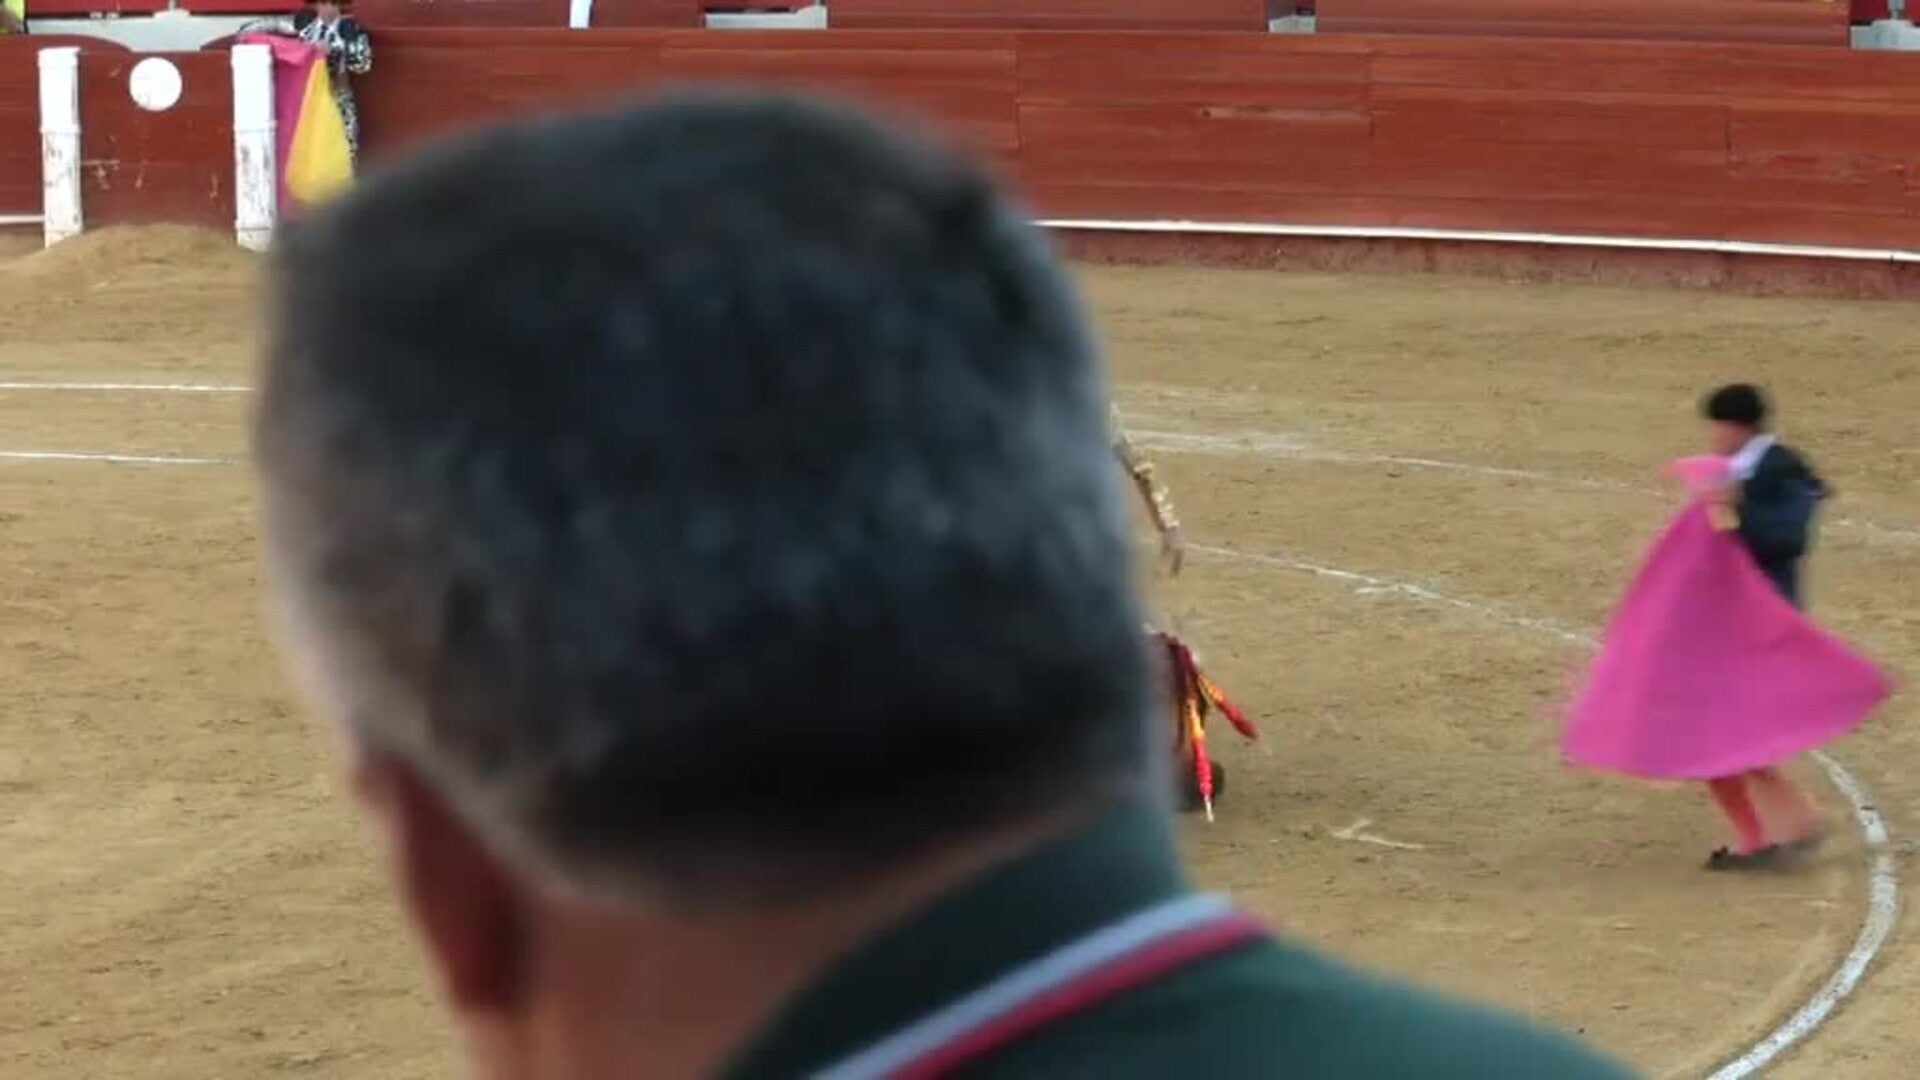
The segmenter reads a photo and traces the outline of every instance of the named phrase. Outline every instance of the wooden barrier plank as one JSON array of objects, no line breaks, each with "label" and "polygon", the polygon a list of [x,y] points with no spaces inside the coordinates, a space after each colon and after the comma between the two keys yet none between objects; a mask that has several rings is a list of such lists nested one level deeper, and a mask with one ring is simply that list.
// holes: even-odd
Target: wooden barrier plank
[{"label": "wooden barrier plank", "polygon": [[663,75],[672,82],[800,88],[855,102],[884,103],[883,110],[906,121],[933,122],[968,147],[991,152],[1011,152],[1020,146],[1015,100],[1015,55],[1013,49],[956,49],[925,45],[919,48],[838,48],[825,52],[795,46],[791,36],[779,39],[781,47],[740,50],[711,36],[673,38],[663,52]]},{"label": "wooden barrier plank", "polygon": [[956,87],[976,86],[1010,94],[1015,88],[1014,51],[950,50],[931,48],[876,48],[822,52],[804,48],[767,49],[750,51],[711,47],[712,42],[689,44],[670,40],[662,48],[670,75],[755,77],[763,74],[812,78],[851,79],[877,85],[936,83]]},{"label": "wooden barrier plank", "polygon": [[1857,168],[1844,171],[1823,164],[1802,173],[1790,168],[1753,168],[1746,161],[1734,164],[1722,193],[1726,204],[1731,208],[1758,215],[1787,214],[1817,218],[1824,214],[1838,219],[1861,214],[1896,217],[1907,216],[1899,198],[1909,180],[1906,167],[1887,165],[1877,170]]},{"label": "wooden barrier plank", "polygon": [[[382,47],[380,76],[363,81],[362,94],[370,156],[377,156],[425,136],[528,110],[609,100],[705,82],[745,85],[802,86],[851,98],[883,97],[918,116],[932,115],[969,144],[988,151],[1018,146],[1012,100],[1012,55],[961,51],[913,53],[838,49],[828,56],[801,50],[751,52],[710,47],[714,37],[688,48],[684,39],[653,35],[618,49],[591,47],[597,34],[578,36],[562,53],[552,48],[476,48],[470,43],[454,48],[387,43]],[[465,87],[458,104],[423,98],[408,89],[422,86]]]},{"label": "wooden barrier plank", "polygon": [[1837,57],[1827,50],[1773,48],[1740,49],[1719,73],[1713,84],[1731,101],[1800,100],[1811,102],[1883,102],[1911,106],[1920,95],[1920,53],[1876,50],[1851,51]]},{"label": "wooden barrier plank", "polygon": [[679,28],[704,26],[705,18],[703,0],[594,0],[591,16],[591,25],[594,30],[617,28]]},{"label": "wooden barrier plank", "polygon": [[[1067,151],[1049,151],[1037,154],[1028,149],[1021,155],[1019,174],[1029,189],[1043,196],[1058,188],[1115,186],[1159,188],[1168,211],[1183,204],[1189,192],[1220,188],[1264,192],[1296,210],[1320,197],[1340,192],[1372,192],[1366,164],[1320,153],[1289,159],[1236,158],[1209,168],[1195,158],[1137,157],[1122,164],[1117,156],[1077,155]],[[1263,220],[1295,222],[1290,213],[1266,216]],[[1194,180],[1205,172],[1206,182]],[[1089,179],[1113,176],[1111,181]]]},{"label": "wooden barrier plank", "polygon": [[165,54],[181,71],[183,94],[176,106],[162,113],[147,113],[134,104],[126,89],[129,72],[139,58],[128,52],[86,49],[80,58],[82,116],[81,167],[83,209],[87,226],[158,221],[185,221],[231,228],[234,214],[231,73],[227,56],[207,53]]},{"label": "wooden barrier plank", "polygon": [[1588,0],[1578,5],[1544,4],[1537,0],[1319,0],[1316,9],[1320,26],[1339,26],[1350,18],[1402,19],[1408,22],[1476,24],[1483,21],[1575,20],[1592,25],[1686,25],[1727,26],[1734,23],[1815,26],[1845,22],[1847,7],[1841,0]]},{"label": "wooden barrier plank", "polygon": [[[1484,197],[1404,197],[1382,201],[1391,206],[1390,223],[1399,226],[1472,231],[1518,231],[1583,236],[1619,235],[1714,240],[1727,238],[1729,219],[1718,201],[1647,200],[1643,195],[1619,194],[1580,198],[1557,198],[1547,191],[1528,196],[1516,194],[1492,200]],[[1523,228],[1515,229],[1516,222],[1526,222]]]},{"label": "wooden barrier plank", "polygon": [[32,0],[29,9],[29,18],[86,18],[94,16],[152,15],[168,9],[168,0]]},{"label": "wooden barrier plank", "polygon": [[[1682,98],[1719,96],[1735,61],[1724,47],[1665,43],[1561,42],[1546,52],[1534,41],[1465,41],[1458,39],[1375,39],[1373,74],[1375,85],[1416,85],[1502,89],[1543,93],[1605,92],[1665,95]],[[1754,50],[1743,48],[1737,51],[1744,62]]]},{"label": "wooden barrier plank", "polygon": [[1390,85],[1375,87],[1372,98],[1374,131],[1379,139],[1396,142],[1416,142],[1429,139],[1448,140],[1462,136],[1512,142],[1549,144],[1592,140],[1619,147],[1701,147],[1726,141],[1730,111],[1724,103],[1704,98],[1690,99],[1635,93],[1595,92],[1550,93],[1447,87]]},{"label": "wooden barrier plank", "polygon": [[1371,191],[1406,195],[1503,199],[1551,192],[1555,197],[1636,195],[1650,202],[1666,200],[1709,200],[1721,197],[1727,175],[1725,147],[1699,148],[1643,147],[1629,154],[1602,143],[1524,144],[1460,138],[1409,143],[1375,142]]},{"label": "wooden barrier plank", "polygon": [[[370,157],[380,158],[442,131],[548,106],[596,102],[687,83],[746,83],[822,90],[930,121],[987,157],[1043,213],[1833,242],[1920,246],[1920,114],[1911,106],[1920,59],[1805,48],[1586,41],[1557,43],[1549,55],[1532,41],[1100,32],[838,31],[822,34],[623,30],[432,28],[379,29],[380,66],[359,83]],[[83,58],[89,219],[176,216],[217,227],[231,226],[226,57],[190,56],[189,103],[159,116],[138,111],[124,93],[125,52],[110,73],[101,48]],[[37,201],[37,121],[17,104],[0,105],[0,199]],[[0,42],[0,86],[30,97],[34,76],[30,53]],[[182,132],[183,117],[206,129]]]},{"label": "wooden barrier plank", "polygon": [[[1373,192],[1365,165],[1318,154],[1295,160],[1236,159],[1207,172],[1205,184],[1193,180],[1203,168],[1191,159],[1154,158],[1134,160],[1123,172],[1111,158],[1072,155],[1064,152],[1026,153],[1021,156],[1019,174],[1031,190],[1043,196],[1060,187],[1136,186],[1161,189],[1169,211],[1185,202],[1187,192],[1219,187],[1265,192],[1293,206],[1338,192]],[[1263,220],[1294,222],[1294,217],[1282,213]],[[1109,182],[1090,179],[1104,176],[1116,178]]]},{"label": "wooden barrier plank", "polygon": [[1538,0],[1320,0],[1317,9],[1317,31],[1328,34],[1370,34],[1447,35],[1475,38],[1495,36],[1621,39],[1741,43],[1754,42],[1843,47],[1848,44],[1848,12],[1842,0],[1590,0],[1578,5],[1541,4]]},{"label": "wooden barrier plank", "polygon": [[1191,30],[1262,32],[1267,28],[1267,0],[936,0],[830,0],[830,17],[833,27],[848,29],[887,28],[965,28]]},{"label": "wooden barrier plank", "polygon": [[[378,160],[430,138],[459,129],[543,109],[610,101],[658,85],[661,77],[661,38],[654,36],[650,45],[632,45],[622,48],[456,48],[382,47],[377,74],[358,84],[364,127],[364,149],[370,160]],[[434,93],[421,93],[421,87],[435,87]]]},{"label": "wooden barrier plank", "polygon": [[[1522,197],[1495,201],[1470,197],[1419,197],[1332,193],[1302,199],[1298,194],[1266,188],[1191,186],[1173,192],[1153,186],[1063,181],[1049,186],[1040,204],[1046,216],[1060,218],[1218,222],[1284,221],[1293,225],[1335,227],[1392,227],[1489,231],[1532,231],[1576,235],[1620,235],[1717,240],[1727,236],[1730,219],[1719,204],[1651,205],[1637,197],[1576,200]],[[1527,228],[1515,229],[1516,219],[1527,222]]]},{"label": "wooden barrier plank", "polygon": [[[1454,29],[1453,35],[1474,39],[1491,38],[1691,43],[1712,44],[1734,43],[1759,45],[1844,47],[1847,42],[1847,28],[1843,26],[1833,33],[1813,34],[1799,27],[1759,24],[1742,26],[1736,33],[1709,26],[1679,25],[1653,28],[1623,24],[1593,25],[1572,20],[1554,21],[1484,22]],[[1386,35],[1392,34],[1421,35],[1448,33],[1438,28],[1421,29],[1389,20],[1355,22],[1348,32],[1357,34]]]},{"label": "wooden barrier plank", "polygon": [[1125,167],[1130,160],[1145,168],[1154,163],[1177,162],[1190,169],[1196,165],[1210,178],[1243,163],[1266,169],[1278,164],[1317,162],[1339,163],[1349,172],[1367,168],[1372,148],[1371,124],[1366,114],[1310,111],[1225,114],[1189,106],[1084,106],[1021,105],[1020,126],[1027,157],[1037,160],[1078,160]]},{"label": "wooden barrier plank", "polygon": [[1740,238],[1763,242],[1886,249],[1920,250],[1920,219],[1898,214],[1837,213],[1829,209],[1788,206],[1745,207],[1736,205],[1727,207],[1729,233]]},{"label": "wooden barrier plank", "polygon": [[181,0],[178,9],[196,15],[229,15],[252,16],[296,13],[304,6],[304,0]]},{"label": "wooden barrier plank", "polygon": [[39,46],[27,37],[0,36],[0,214],[40,214],[42,189],[38,105],[38,75],[36,55]]},{"label": "wooden barrier plank", "polygon": [[[490,29],[515,28],[544,28],[566,30],[569,22],[569,0],[359,0],[355,14],[376,31],[404,28]],[[704,26],[703,0],[595,0],[591,16],[593,29],[688,28]],[[217,0],[226,3],[245,3],[249,0]]]},{"label": "wooden barrier plank", "polygon": [[1036,210],[1047,218],[1227,222],[1260,222],[1285,221],[1291,224],[1334,226],[1376,220],[1387,210],[1371,197],[1348,194],[1324,193],[1308,195],[1271,184],[1243,185],[1209,184],[1183,185],[1170,191],[1165,185],[1094,180],[1084,174],[1027,178],[1037,193],[1034,198]]},{"label": "wooden barrier plank", "polygon": [[589,34],[563,27],[531,27],[508,30],[482,27],[402,27],[375,27],[377,56],[393,50],[432,49],[446,50],[527,49],[613,51],[627,50],[643,55],[662,46],[676,31],[660,29],[626,28],[595,30]]},{"label": "wooden barrier plank", "polygon": [[1021,100],[1035,102],[1099,101],[1114,104],[1172,102],[1232,105],[1365,108],[1371,77],[1371,54],[1362,49],[1309,49],[1295,45],[1269,46],[1266,40],[1287,42],[1287,35],[1268,39],[1215,39],[1213,47],[1182,39],[1149,43],[1132,38],[1060,41],[1045,35],[1022,38],[1019,69]]},{"label": "wooden barrier plank", "polygon": [[[790,30],[701,30],[668,32],[664,38],[668,46],[681,49],[699,48],[749,57],[767,51],[803,51],[820,55],[881,50],[906,50],[921,49],[946,53],[972,51],[1018,52],[1027,36],[1007,30],[952,29],[924,30],[872,30],[820,32],[798,32]],[[1063,35],[1076,38],[1084,35]]]},{"label": "wooden barrier plank", "polygon": [[1734,102],[1730,105],[1729,147],[1736,153],[1763,151],[1787,151],[1824,154],[1842,147],[1847,154],[1896,158],[1920,163],[1920,107],[1915,103],[1848,103],[1792,101]]},{"label": "wooden barrier plank", "polygon": [[356,17],[375,30],[398,27],[451,27],[474,28],[566,27],[568,18],[568,0],[362,0],[356,6]]}]

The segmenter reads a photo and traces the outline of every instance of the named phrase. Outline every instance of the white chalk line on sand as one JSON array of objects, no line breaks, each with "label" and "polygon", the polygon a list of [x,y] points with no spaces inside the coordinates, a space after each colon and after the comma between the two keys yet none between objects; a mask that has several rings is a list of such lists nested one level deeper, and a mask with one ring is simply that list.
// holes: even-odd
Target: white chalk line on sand
[{"label": "white chalk line on sand", "polygon": [[106,393],[170,393],[193,394],[243,394],[252,392],[251,386],[220,384],[166,384],[123,382],[68,382],[0,381],[0,391],[27,391]]},{"label": "white chalk line on sand", "polygon": [[[1865,916],[1853,946],[1822,986],[1803,1005],[1758,1043],[1711,1074],[1708,1080],[1744,1080],[1754,1076],[1813,1034],[1860,986],[1888,940],[1898,916],[1900,884],[1887,826],[1865,786],[1842,763],[1822,751],[1811,755],[1851,806],[1867,849],[1869,889]],[[1510,626],[1550,636],[1565,643],[1590,647],[1598,644],[1593,635],[1552,621],[1518,614],[1495,605],[1455,597],[1418,584],[1281,556],[1197,543],[1189,548],[1197,553],[1301,573],[1350,584],[1362,595],[1397,595],[1433,605],[1463,611]]]},{"label": "white chalk line on sand", "polygon": [[[205,383],[183,383],[0,381],[0,392],[155,393],[226,395],[251,393],[252,388],[244,385]],[[94,463],[126,465],[173,466],[213,466],[238,464],[241,459],[230,457],[179,455],[141,455],[114,453],[66,452],[14,450],[0,452],[0,461]]]},{"label": "white chalk line on sand", "polygon": [[[1583,488],[1652,493],[1652,489],[1627,483],[1579,478],[1533,470],[1492,466],[1416,456],[1342,451],[1319,448],[1296,436],[1263,433],[1215,434],[1141,430],[1132,433],[1147,448],[1179,453],[1249,454],[1333,463],[1377,464],[1551,483]],[[252,393],[255,388],[242,384],[204,383],[147,383],[127,381],[74,382],[0,380],[0,392],[161,393],[236,395]],[[1920,532],[1851,518],[1835,518],[1833,525],[1860,534],[1871,541],[1901,545],[1920,545]],[[146,464],[226,464],[228,459],[206,460],[147,460]],[[118,461],[116,455],[75,456],[67,460]]]},{"label": "white chalk line on sand", "polygon": [[[1870,894],[1866,918],[1856,942],[1840,966],[1813,997],[1760,1043],[1712,1075],[1710,1080],[1745,1080],[1811,1035],[1860,986],[1890,934],[1898,912],[1899,881],[1886,826],[1863,785],[1840,762],[1821,752],[1813,756],[1851,805],[1869,851]],[[1616,490],[1646,491],[1633,485],[1419,457],[1318,450],[1296,437],[1265,435],[1232,436],[1136,431],[1139,440],[1172,451],[1265,454],[1299,459],[1394,465]],[[1194,545],[1194,551],[1351,583],[1363,595],[1402,595],[1416,601],[1469,612],[1571,643],[1592,646],[1593,636],[1559,624],[1452,596],[1417,584],[1287,558],[1208,545]],[[193,384],[0,382],[0,390],[88,392],[243,394],[251,387],[222,384]],[[154,465],[237,465],[236,458],[15,451],[0,451],[0,460],[97,462]],[[1840,523],[1901,540],[1920,540],[1920,533],[1845,520]]]},{"label": "white chalk line on sand", "polygon": [[30,462],[67,462],[178,466],[213,466],[239,464],[238,458],[167,455],[146,455],[37,451],[0,451],[0,460]]},{"label": "white chalk line on sand", "polygon": [[[1264,456],[1319,463],[1393,466],[1544,483],[1578,488],[1616,491],[1647,495],[1660,494],[1657,488],[1617,481],[1599,480],[1540,471],[1406,455],[1345,451],[1319,447],[1299,436],[1262,432],[1208,434],[1151,430],[1130,430],[1130,434],[1143,448],[1175,453]],[[1853,518],[1832,518],[1832,525],[1858,535],[1870,542],[1894,546],[1920,546],[1920,530],[1911,530]]]}]

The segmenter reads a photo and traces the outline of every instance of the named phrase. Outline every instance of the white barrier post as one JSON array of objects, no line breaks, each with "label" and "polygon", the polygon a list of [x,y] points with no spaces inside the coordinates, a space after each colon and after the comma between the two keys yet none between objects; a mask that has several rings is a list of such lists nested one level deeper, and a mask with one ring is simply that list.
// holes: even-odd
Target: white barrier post
[{"label": "white barrier post", "polygon": [[83,227],[80,174],[79,48],[75,47],[50,47],[38,51],[40,128],[42,139],[43,207],[44,242],[48,247],[80,233]]},{"label": "white barrier post", "polygon": [[276,122],[271,48],[262,44],[241,44],[232,48],[234,152],[235,170],[236,239],[241,246],[260,252],[268,247],[276,223],[279,184],[276,157]]}]

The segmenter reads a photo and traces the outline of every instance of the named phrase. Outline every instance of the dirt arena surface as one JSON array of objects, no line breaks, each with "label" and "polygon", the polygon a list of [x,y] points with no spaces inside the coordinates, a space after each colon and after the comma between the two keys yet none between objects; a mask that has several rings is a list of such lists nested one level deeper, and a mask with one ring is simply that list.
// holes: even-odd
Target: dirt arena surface
[{"label": "dirt arena surface", "polygon": [[[1101,269],[1087,275],[1134,434],[1155,454],[1198,549],[1180,580],[1154,580],[1156,602],[1266,730],[1258,746],[1215,735],[1233,779],[1217,825],[1187,825],[1195,870],[1297,935],[1375,967],[1504,1003],[1582,1032],[1659,1076],[1698,1077],[1765,1034],[1826,978],[1859,931],[1866,860],[1845,804],[1814,768],[1801,771],[1831,810],[1838,841],[1809,865],[1782,875],[1714,876],[1697,869],[1721,829],[1704,793],[1577,777],[1558,767],[1547,715],[1583,651],[1567,640],[1596,628],[1670,504],[1652,477],[1659,464],[1698,445],[1691,404],[1705,385],[1750,376],[1777,391],[1789,437],[1811,451],[1842,493],[1812,573],[1814,611],[1909,681],[1920,664],[1920,454],[1912,434],[1920,406],[1914,307],[1432,279]],[[0,1075],[10,1079],[243,1077],[426,1078],[452,1074],[453,1051],[332,773],[327,736],[294,706],[264,637],[257,593],[244,393],[0,389],[0,699]],[[99,234],[0,263],[0,383],[250,383],[248,314],[255,266],[218,236],[155,230]],[[1862,993],[1771,1077],[1896,1078],[1920,1058],[1920,959],[1909,914]],[[1902,699],[1836,754],[1875,794],[1900,849],[1920,820],[1920,736]],[[22,452],[193,458],[166,464],[23,458]]]}]

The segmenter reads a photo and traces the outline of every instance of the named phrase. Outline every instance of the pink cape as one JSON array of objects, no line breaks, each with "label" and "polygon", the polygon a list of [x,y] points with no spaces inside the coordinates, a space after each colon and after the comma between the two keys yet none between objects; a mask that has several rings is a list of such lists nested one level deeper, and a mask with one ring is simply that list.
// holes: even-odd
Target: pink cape
[{"label": "pink cape", "polygon": [[[1701,780],[1729,776],[1775,764],[1833,741],[1857,728],[1892,692],[1882,672],[1802,615],[1775,590],[1734,534],[1715,530],[1705,501],[1696,497],[1657,541],[1615,615],[1583,689],[1572,705],[1562,747],[1567,760],[1585,767],[1656,780]],[[1671,470],[1695,495],[1725,481],[1725,459],[1695,458],[1675,462]]]},{"label": "pink cape", "polygon": [[273,75],[275,98],[276,142],[276,163],[279,211],[289,215],[299,209],[299,200],[288,187],[287,178],[295,138],[298,132],[313,66],[323,61],[326,53],[322,47],[280,34],[255,34],[240,36],[238,44],[266,44],[273,53]]}]

